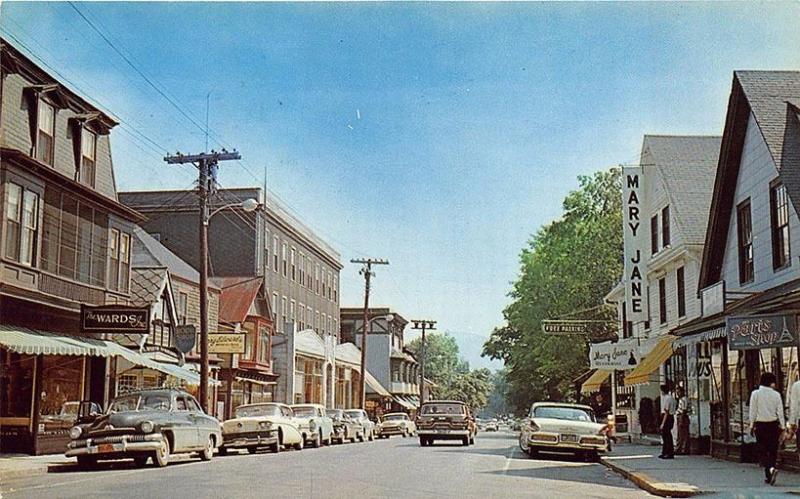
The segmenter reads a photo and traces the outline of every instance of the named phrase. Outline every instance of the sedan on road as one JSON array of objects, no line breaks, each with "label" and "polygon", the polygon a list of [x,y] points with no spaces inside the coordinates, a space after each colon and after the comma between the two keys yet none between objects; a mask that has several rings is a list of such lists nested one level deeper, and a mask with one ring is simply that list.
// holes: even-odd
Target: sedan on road
[{"label": "sedan on road", "polygon": [[300,431],[303,437],[304,442],[315,448],[324,445],[331,445],[333,437],[333,422],[331,418],[326,415],[324,406],[317,404],[297,404],[291,406]]},{"label": "sedan on road", "polygon": [[231,449],[246,449],[251,453],[255,453],[259,448],[268,447],[272,453],[280,452],[281,446],[279,435],[279,428],[269,417],[280,416],[280,408],[272,404],[251,404],[239,406],[235,410],[235,417],[223,422],[222,427],[223,443],[219,450],[220,455],[224,455]]},{"label": "sedan on road", "polygon": [[388,438],[392,435],[401,435],[402,437],[413,436],[416,434],[416,426],[406,413],[386,413],[380,420],[376,427],[376,435],[380,438]]},{"label": "sedan on road", "polygon": [[373,441],[375,436],[375,424],[369,418],[366,412],[361,409],[353,409],[344,411],[356,424],[360,425],[361,429],[359,438],[361,442],[366,440]]},{"label": "sedan on road", "polygon": [[430,401],[423,404],[417,417],[416,424],[421,446],[431,446],[435,440],[460,440],[464,446],[474,444],[477,428],[469,408],[464,402],[448,400]]},{"label": "sedan on road", "polygon": [[341,444],[348,440],[353,444],[363,429],[362,425],[357,422],[347,415],[343,409],[326,409],[326,413],[333,420],[334,438],[334,442]]},{"label": "sedan on road", "polygon": [[583,455],[592,460],[598,460],[599,454],[609,452],[608,425],[597,422],[593,410],[588,406],[564,403],[539,402],[532,405],[528,419],[522,423],[519,439],[520,448],[532,457],[536,457],[540,451],[572,453],[578,455]]},{"label": "sedan on road", "polygon": [[76,457],[81,467],[91,467],[99,460],[111,460],[131,458],[139,465],[144,465],[150,457],[157,466],[166,466],[172,453],[197,452],[201,460],[210,460],[216,447],[222,443],[220,423],[217,419],[204,413],[195,399],[187,393],[173,389],[156,389],[129,393],[113,400],[105,414],[97,417],[92,422],[73,427],[70,431],[71,440],[65,453],[66,457]]}]

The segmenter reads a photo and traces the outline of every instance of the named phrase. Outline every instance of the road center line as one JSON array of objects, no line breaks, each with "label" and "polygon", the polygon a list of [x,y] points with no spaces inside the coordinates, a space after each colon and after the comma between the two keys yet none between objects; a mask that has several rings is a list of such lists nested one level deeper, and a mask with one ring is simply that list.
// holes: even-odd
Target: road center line
[{"label": "road center line", "polygon": [[509,469],[510,465],[512,461],[512,457],[515,451],[515,447],[513,446],[512,446],[507,456],[506,455],[506,459],[503,470],[503,475],[506,475]]}]

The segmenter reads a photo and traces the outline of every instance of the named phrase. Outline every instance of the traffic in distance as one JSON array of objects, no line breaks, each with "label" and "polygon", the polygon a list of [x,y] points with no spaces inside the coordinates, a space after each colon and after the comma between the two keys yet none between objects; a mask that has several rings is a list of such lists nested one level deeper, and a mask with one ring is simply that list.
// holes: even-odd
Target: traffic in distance
[{"label": "traffic in distance", "polygon": [[[395,436],[418,437],[420,447],[432,446],[437,442],[456,442],[466,447],[474,444],[478,431],[495,432],[500,430],[499,419],[477,420],[466,403],[455,400],[434,400],[423,403],[415,417],[399,412],[385,414],[374,421],[361,409],[328,409],[318,404],[286,404],[269,402],[241,405],[235,409],[234,417],[222,422],[204,412],[193,396],[181,390],[161,388],[127,393],[114,399],[103,413],[96,403],[86,401],[79,404],[77,424],[70,430],[70,441],[65,452],[66,457],[75,457],[80,468],[87,469],[96,467],[99,461],[131,459],[140,467],[150,462],[157,467],[168,466],[172,455],[190,453],[205,461],[232,453],[278,453],[287,449],[299,450],[339,444],[371,441]],[[521,421],[505,417],[503,421],[511,431],[519,430],[519,447],[534,459],[541,452],[571,453],[593,461],[610,450],[614,426],[597,421],[591,407],[575,404],[543,402],[533,404],[527,418]]]}]

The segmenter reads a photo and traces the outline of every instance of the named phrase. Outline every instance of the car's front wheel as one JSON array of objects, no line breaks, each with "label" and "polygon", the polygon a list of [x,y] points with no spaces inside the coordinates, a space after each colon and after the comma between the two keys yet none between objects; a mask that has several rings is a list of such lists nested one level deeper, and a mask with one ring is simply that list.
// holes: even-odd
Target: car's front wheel
[{"label": "car's front wheel", "polygon": [[370,443],[372,440],[373,442],[375,438],[374,431],[371,431],[369,435],[368,441],[369,439]]},{"label": "car's front wheel", "polygon": [[322,437],[319,433],[312,443],[312,447],[315,448],[320,448],[322,445]]},{"label": "car's front wheel", "polygon": [[91,469],[95,467],[97,463],[97,459],[93,456],[77,456],[77,460],[78,466],[82,469],[87,470]]},{"label": "car's front wheel", "polygon": [[160,444],[159,449],[154,452],[153,457],[152,455],[154,464],[159,467],[166,467],[169,461],[169,456],[171,451],[169,439],[166,436],[162,435]]},{"label": "car's front wheel", "polygon": [[207,441],[206,446],[199,454],[200,459],[204,461],[210,461],[212,458],[215,445],[214,444],[214,436],[209,436]]}]

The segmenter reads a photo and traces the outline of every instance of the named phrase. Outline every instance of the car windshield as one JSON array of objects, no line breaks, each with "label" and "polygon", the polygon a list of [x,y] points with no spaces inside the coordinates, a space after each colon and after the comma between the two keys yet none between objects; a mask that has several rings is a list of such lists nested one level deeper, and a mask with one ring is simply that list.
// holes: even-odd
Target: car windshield
[{"label": "car windshield", "polygon": [[363,415],[361,411],[355,411],[351,410],[349,411],[345,411],[345,414],[352,418],[361,418]]},{"label": "car windshield", "polygon": [[421,414],[426,415],[436,414],[457,415],[463,415],[465,412],[465,408],[462,404],[448,403],[439,403],[435,404],[426,404],[421,409]]},{"label": "car windshield", "polygon": [[535,408],[531,417],[540,418],[544,418],[564,420],[574,421],[591,422],[595,421],[594,415],[592,411],[581,408],[569,407],[564,407],[545,406]]},{"label": "car windshield", "polygon": [[326,410],[326,413],[329,417],[334,418],[340,418],[343,416],[344,412],[341,410]]},{"label": "car windshield", "polygon": [[273,416],[279,416],[281,413],[279,406],[272,404],[262,404],[256,405],[241,406],[236,408],[235,413],[237,418],[246,417]]},{"label": "car windshield", "polygon": [[407,415],[388,415],[383,418],[386,421],[402,421],[407,419]]},{"label": "car windshield", "polygon": [[108,411],[109,413],[144,410],[170,411],[170,395],[163,393],[151,393],[149,394],[135,394],[119,397],[114,400],[109,407]]},{"label": "car windshield", "polygon": [[301,417],[312,417],[317,415],[317,410],[315,407],[305,406],[293,406],[294,416]]}]

